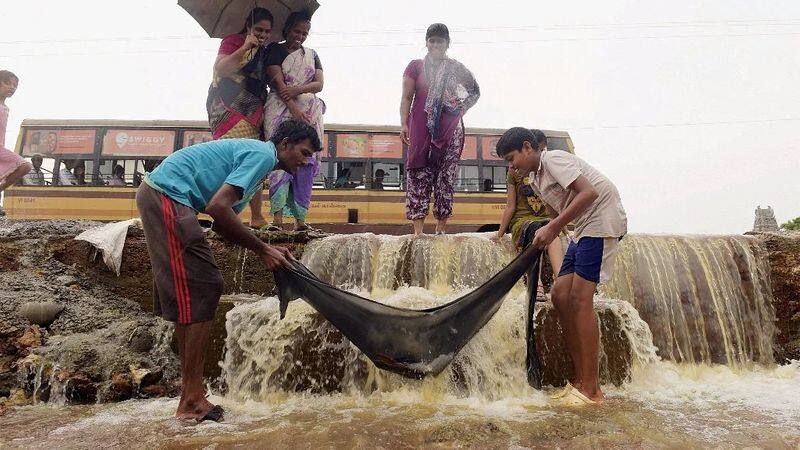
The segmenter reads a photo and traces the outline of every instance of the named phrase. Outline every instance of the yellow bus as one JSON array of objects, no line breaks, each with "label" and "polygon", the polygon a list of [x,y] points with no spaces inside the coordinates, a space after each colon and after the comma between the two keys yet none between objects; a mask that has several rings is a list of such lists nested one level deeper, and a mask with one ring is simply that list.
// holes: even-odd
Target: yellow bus
[{"label": "yellow bus", "polygon": [[[116,221],[137,217],[135,191],[144,173],[151,170],[164,158],[176,150],[212,139],[206,121],[39,120],[25,119],[22,124],[16,147],[17,152],[27,159],[37,154],[44,158],[43,167],[47,173],[45,185],[17,186],[6,190],[5,209],[10,219],[74,219]],[[311,224],[347,224],[388,225],[405,224],[404,171],[405,148],[399,137],[399,127],[386,126],[326,124],[320,173],[316,179],[308,220]],[[457,175],[454,214],[449,223],[462,230],[477,229],[485,225],[498,223],[505,204],[506,163],[493,152],[502,129],[467,128],[464,148]],[[549,148],[575,151],[569,133],[561,131],[546,131]],[[249,220],[249,209],[242,213],[243,220]],[[269,207],[265,195],[265,211]]]}]

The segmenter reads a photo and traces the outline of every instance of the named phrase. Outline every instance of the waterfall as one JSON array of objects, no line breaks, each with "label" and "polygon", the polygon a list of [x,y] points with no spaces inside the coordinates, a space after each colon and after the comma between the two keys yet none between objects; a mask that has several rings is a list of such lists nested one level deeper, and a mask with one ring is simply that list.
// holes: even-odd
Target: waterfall
[{"label": "waterfall", "polygon": [[[277,301],[273,298],[244,301],[227,313],[226,352],[223,363],[223,375],[229,396],[240,400],[265,399],[272,393],[298,391],[321,392],[354,392],[393,391],[405,389],[422,390],[435,394],[451,394],[491,399],[530,394],[525,375],[525,323],[527,299],[524,287],[520,282],[509,294],[494,317],[457,356],[451,365],[439,376],[421,381],[412,380],[378,369],[307,304],[301,300],[290,303],[285,320],[279,320]],[[498,244],[482,234],[465,234],[442,237],[397,237],[361,234],[329,237],[311,242],[304,251],[303,262],[323,280],[383,303],[406,308],[422,309],[448,302],[485,282],[513,258],[514,250],[509,241]],[[601,316],[613,317],[614,327],[607,328],[610,338],[625,341],[624,345],[604,348],[605,366],[613,366],[618,359],[646,364],[656,359],[649,330],[630,303],[600,297],[596,303]],[[549,304],[537,303],[537,322],[542,321],[543,345],[559,356],[565,355],[559,346],[553,311]]]},{"label": "waterfall", "polygon": [[606,295],[631,302],[650,328],[660,357],[678,362],[713,363],[732,365],[773,362],[773,345],[775,333],[775,317],[769,280],[769,267],[764,250],[757,239],[745,236],[673,236],[631,235],[624,238],[620,246],[613,278],[603,289]]}]

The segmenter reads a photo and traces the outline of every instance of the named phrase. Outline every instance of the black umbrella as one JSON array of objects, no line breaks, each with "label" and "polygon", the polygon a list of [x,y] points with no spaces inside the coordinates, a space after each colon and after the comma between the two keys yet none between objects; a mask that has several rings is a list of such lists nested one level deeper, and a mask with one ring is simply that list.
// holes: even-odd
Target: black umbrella
[{"label": "black umbrella", "polygon": [[256,6],[268,9],[274,15],[273,31],[271,41],[278,41],[282,39],[280,31],[288,16],[292,12],[305,10],[313,14],[319,6],[317,0],[179,0],[178,4],[190,14],[212,38],[222,38],[241,31],[248,14]]}]

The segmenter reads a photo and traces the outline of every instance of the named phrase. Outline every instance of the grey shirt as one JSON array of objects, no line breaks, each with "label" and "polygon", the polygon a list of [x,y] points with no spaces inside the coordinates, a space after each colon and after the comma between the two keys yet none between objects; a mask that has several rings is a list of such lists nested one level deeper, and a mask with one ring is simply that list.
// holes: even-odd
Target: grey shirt
[{"label": "grey shirt", "polygon": [[545,150],[541,155],[539,168],[529,176],[530,183],[537,194],[559,214],[564,211],[576,195],[576,192],[568,187],[582,174],[598,193],[598,197],[584,212],[574,219],[576,241],[585,236],[592,237],[621,237],[627,233],[627,218],[616,186],[606,177],[579,157],[563,150]]}]

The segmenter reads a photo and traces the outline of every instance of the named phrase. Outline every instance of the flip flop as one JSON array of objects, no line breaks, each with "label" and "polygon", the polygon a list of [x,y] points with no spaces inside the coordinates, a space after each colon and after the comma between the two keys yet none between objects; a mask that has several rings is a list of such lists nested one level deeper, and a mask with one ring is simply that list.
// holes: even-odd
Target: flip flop
[{"label": "flip flop", "polygon": [[561,399],[561,403],[565,406],[573,406],[577,407],[598,405],[598,403],[585,396],[585,395],[575,388],[573,386],[569,393]]},{"label": "flip flop", "polygon": [[573,385],[568,381],[566,385],[562,388],[560,389],[550,396],[551,399],[559,399],[564,397],[573,389]]},{"label": "flip flop", "polygon": [[321,233],[322,231],[311,226],[307,224],[306,225],[298,228],[294,229],[295,232],[310,232]]},{"label": "flip flop", "polygon": [[224,416],[224,410],[221,405],[215,405],[212,409],[207,412],[202,418],[196,420],[198,424],[204,421],[209,420],[216,422],[222,421]]}]

